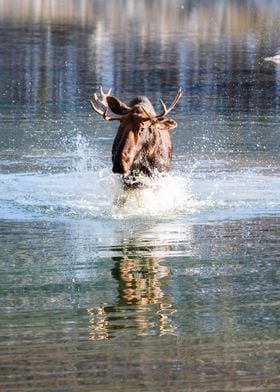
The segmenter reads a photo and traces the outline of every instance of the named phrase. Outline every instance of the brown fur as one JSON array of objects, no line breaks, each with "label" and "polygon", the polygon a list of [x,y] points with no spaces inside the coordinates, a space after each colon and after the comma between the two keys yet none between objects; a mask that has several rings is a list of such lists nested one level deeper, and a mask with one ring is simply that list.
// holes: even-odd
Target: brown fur
[{"label": "brown fur", "polygon": [[[181,97],[183,93],[182,89],[179,89],[173,102],[168,109],[161,99],[160,102],[163,110],[161,114],[157,115],[149,99],[144,96],[138,96],[131,101],[129,106],[119,100],[115,97],[110,95],[111,88],[106,94],[100,86],[100,98],[94,93],[94,100],[89,100],[94,111],[108,121],[115,120],[120,121],[120,125],[112,147],[112,151],[113,173],[123,174],[124,183],[128,185],[138,185],[140,176],[151,176],[157,173],[168,172],[170,169],[172,154],[172,143],[169,130],[176,127],[177,123],[173,120],[166,117],[169,112],[173,109]],[[109,108],[116,116],[113,117],[107,114]],[[102,109],[98,108],[100,105]]]},{"label": "brown fur", "polygon": [[147,105],[142,101],[135,104],[128,113],[122,117],[118,131],[113,144],[112,151],[113,172],[121,174],[146,175],[152,176],[155,171],[160,172],[168,172],[170,168],[172,153],[172,144],[169,129],[176,127],[176,121],[165,118],[156,120],[152,119],[147,119],[147,112],[154,116],[154,111],[151,104]]}]

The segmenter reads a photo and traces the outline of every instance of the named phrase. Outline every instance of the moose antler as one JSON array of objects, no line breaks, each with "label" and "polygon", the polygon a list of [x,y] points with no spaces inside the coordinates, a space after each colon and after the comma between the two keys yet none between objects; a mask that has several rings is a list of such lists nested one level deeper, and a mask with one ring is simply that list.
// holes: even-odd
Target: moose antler
[{"label": "moose antler", "polygon": [[160,103],[162,107],[163,110],[161,114],[155,116],[157,117],[154,118],[161,118],[167,116],[168,113],[171,112],[178,102],[182,96],[183,95],[183,91],[181,87],[177,92],[176,96],[173,102],[167,110],[167,108],[164,102],[160,98]]},{"label": "moose antler", "polygon": [[[95,92],[93,97],[94,99],[94,103],[92,99],[91,101],[90,99],[90,103],[93,110],[104,118],[104,120],[110,121],[115,120],[120,120],[122,116],[118,116],[112,117],[108,115],[109,105],[108,107],[107,97],[109,97],[111,92],[111,87],[106,94],[105,94],[101,85],[99,89],[100,97],[99,99],[97,95]],[[103,107],[103,111],[96,106],[96,104]]]}]

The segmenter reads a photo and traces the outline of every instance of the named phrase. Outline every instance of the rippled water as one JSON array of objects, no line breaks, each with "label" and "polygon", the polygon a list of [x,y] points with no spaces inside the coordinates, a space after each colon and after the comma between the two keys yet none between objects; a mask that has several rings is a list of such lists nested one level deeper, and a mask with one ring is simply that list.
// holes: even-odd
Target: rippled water
[{"label": "rippled water", "polygon": [[[280,167],[279,163],[280,103],[280,65],[264,59],[279,54],[279,24],[280,8],[277,1],[224,2],[220,1],[108,1],[105,6],[101,1],[35,2],[4,1],[0,2],[0,121],[0,309],[0,390],[8,391],[279,391],[279,305]],[[170,103],[180,85],[185,95],[171,115],[179,124],[173,132],[174,153],[171,173],[151,180],[145,189],[125,191],[118,176],[111,173],[111,147],[117,125],[102,120],[89,110],[88,99],[100,84],[113,88],[113,93],[125,101],[138,94],[147,94],[158,110],[159,97]]]}]

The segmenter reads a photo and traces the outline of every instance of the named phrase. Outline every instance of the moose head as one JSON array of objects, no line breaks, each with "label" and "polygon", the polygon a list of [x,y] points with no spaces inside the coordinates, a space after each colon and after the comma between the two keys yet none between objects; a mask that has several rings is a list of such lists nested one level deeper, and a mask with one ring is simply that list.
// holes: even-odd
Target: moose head
[{"label": "moose head", "polygon": [[[95,93],[93,98],[90,102],[93,110],[107,121],[118,120],[120,124],[117,134],[113,143],[112,152],[113,172],[121,174],[126,178],[129,176],[137,177],[139,175],[151,176],[156,172],[169,172],[172,154],[172,144],[169,131],[177,126],[176,122],[167,116],[175,106],[183,94],[183,90],[179,89],[174,100],[168,109],[163,101],[159,100],[163,111],[159,114],[156,113],[149,99],[144,96],[140,96],[133,99],[128,105],[111,95],[111,88],[106,94],[100,86],[100,98]],[[108,114],[109,108],[114,113],[114,117]]]}]

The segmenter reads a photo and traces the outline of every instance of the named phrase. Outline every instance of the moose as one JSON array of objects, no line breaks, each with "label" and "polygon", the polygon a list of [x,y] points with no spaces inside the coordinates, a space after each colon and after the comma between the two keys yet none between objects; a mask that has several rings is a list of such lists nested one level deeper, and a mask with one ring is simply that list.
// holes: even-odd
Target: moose
[{"label": "moose", "polygon": [[[167,117],[167,116],[179,101],[183,93],[181,87],[178,91],[172,104],[167,108],[164,102],[160,99],[162,110],[161,114],[156,114],[152,104],[146,96],[138,96],[131,101],[128,105],[111,95],[111,88],[106,94],[100,86],[99,96],[95,93],[90,103],[93,110],[105,120],[109,121],[118,120],[120,125],[112,146],[112,153],[113,173],[121,174],[123,179],[124,184],[128,187],[137,187],[143,184],[140,178],[151,177],[156,173],[169,172],[172,155],[172,143],[169,130],[174,128],[178,125],[174,120]],[[109,108],[115,114],[112,116],[108,114]]]}]

